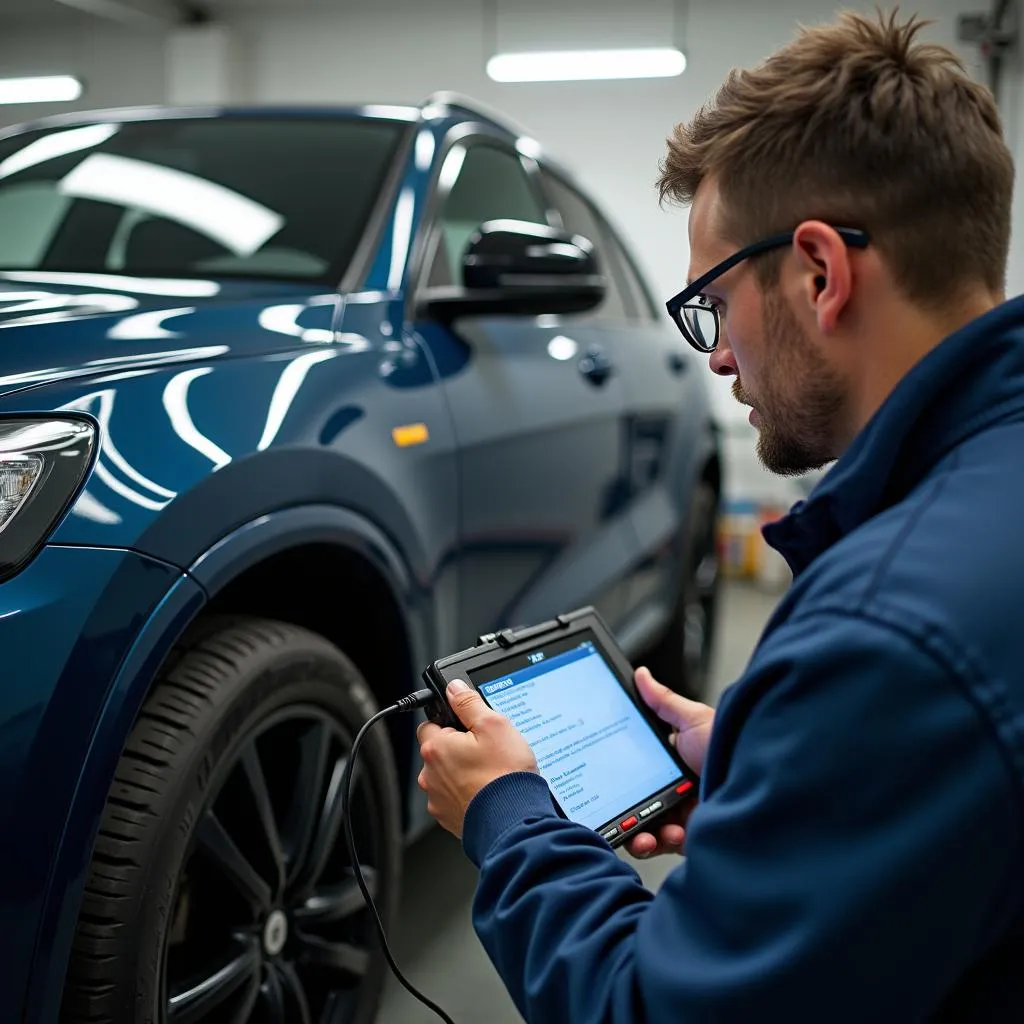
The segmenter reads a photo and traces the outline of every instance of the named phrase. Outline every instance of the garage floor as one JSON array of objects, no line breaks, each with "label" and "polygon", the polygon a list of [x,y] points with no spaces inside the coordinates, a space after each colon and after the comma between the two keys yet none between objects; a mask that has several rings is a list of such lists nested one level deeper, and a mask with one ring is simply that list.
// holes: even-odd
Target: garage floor
[{"label": "garage floor", "polygon": [[[469,921],[476,871],[453,837],[437,828],[407,850],[400,928],[389,938],[393,953],[409,981],[445,1009],[457,1024],[522,1024],[522,1020],[478,942]],[[714,678],[715,697],[740,674],[778,597],[742,583],[729,583],[724,590]],[[378,1024],[435,1024],[440,1019],[414,999],[390,974]],[[635,863],[644,882],[654,890],[678,860],[662,857],[653,863]]]}]

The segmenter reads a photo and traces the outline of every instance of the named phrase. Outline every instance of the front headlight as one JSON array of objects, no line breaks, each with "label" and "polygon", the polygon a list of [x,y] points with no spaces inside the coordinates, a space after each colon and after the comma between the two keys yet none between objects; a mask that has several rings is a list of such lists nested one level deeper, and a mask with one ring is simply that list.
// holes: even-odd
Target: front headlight
[{"label": "front headlight", "polygon": [[0,580],[7,578],[21,569],[47,538],[76,495],[91,465],[95,441],[96,427],[89,421],[70,418],[56,419],[0,419]]}]

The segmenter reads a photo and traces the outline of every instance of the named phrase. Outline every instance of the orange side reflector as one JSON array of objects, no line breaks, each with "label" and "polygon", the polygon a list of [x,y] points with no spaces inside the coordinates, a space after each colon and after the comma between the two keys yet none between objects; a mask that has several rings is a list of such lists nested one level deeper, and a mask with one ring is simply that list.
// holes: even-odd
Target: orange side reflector
[{"label": "orange side reflector", "polygon": [[429,431],[425,423],[417,423],[394,428],[392,432],[393,440],[398,447],[402,448],[426,443],[429,439]]}]

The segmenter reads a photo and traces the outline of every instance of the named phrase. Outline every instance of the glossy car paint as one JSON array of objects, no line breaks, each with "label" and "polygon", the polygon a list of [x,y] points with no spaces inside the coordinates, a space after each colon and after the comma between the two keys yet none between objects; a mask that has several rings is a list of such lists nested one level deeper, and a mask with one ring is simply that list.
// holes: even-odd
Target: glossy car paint
[{"label": "glossy car paint", "polygon": [[[0,586],[0,645],[6,663],[0,695],[0,825],[8,839],[0,858],[0,1002],[11,1019],[54,1022],[93,839],[121,748],[163,658],[183,630],[234,578],[268,558],[312,542],[351,550],[377,576],[400,610],[409,662],[407,678],[389,684],[411,690],[427,660],[467,645],[482,631],[535,620],[593,601],[633,653],[663,630],[678,588],[679,540],[692,487],[701,474],[717,480],[717,442],[697,364],[661,319],[610,326],[571,317],[477,317],[450,328],[415,315],[415,300],[432,219],[440,160],[453,141],[480,132],[511,147],[523,142],[498,123],[450,104],[393,112],[409,124],[407,144],[353,269],[337,289],[271,281],[131,279],[105,275],[0,272],[0,417],[74,410],[92,417],[101,429],[95,465],[73,506],[28,568]],[[581,372],[582,360],[597,353],[613,370],[601,383]],[[425,821],[412,774],[408,779],[410,833]],[[394,430],[413,424],[426,442],[399,446]],[[149,111],[128,117],[180,115]]]}]

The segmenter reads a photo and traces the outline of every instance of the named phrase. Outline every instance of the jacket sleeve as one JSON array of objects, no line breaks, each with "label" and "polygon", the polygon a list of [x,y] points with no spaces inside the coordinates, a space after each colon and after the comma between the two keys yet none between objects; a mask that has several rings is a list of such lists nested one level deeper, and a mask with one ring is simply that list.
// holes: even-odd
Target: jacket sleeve
[{"label": "jacket sleeve", "polygon": [[652,897],[635,874],[594,832],[556,817],[542,780],[518,775],[500,780],[479,794],[467,813],[464,843],[481,872],[473,912],[477,933],[528,1024],[725,1024],[781,1015],[789,1022],[911,1022],[931,1014],[956,980],[1002,931],[1021,901],[1021,812],[1010,770],[990,724],[947,665],[884,622],[820,613],[783,626],[770,637],[729,699],[729,723],[717,722],[711,753],[728,764],[724,776],[691,817],[686,857]]}]

